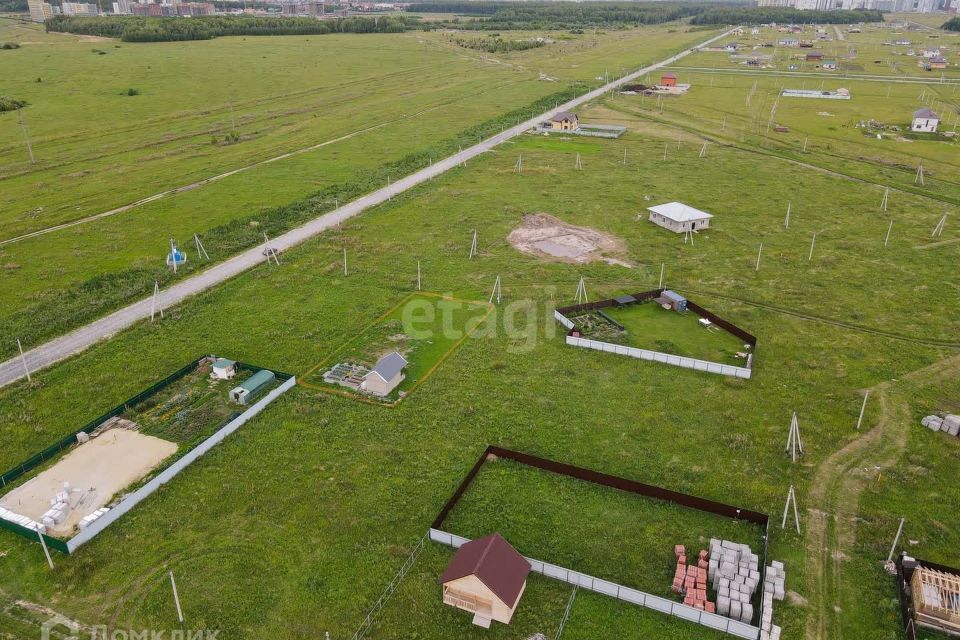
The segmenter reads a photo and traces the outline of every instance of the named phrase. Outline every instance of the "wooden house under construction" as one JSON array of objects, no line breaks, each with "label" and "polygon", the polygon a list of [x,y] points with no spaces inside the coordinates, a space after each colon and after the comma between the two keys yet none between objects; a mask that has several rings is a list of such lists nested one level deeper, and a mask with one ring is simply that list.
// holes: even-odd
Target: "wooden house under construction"
[{"label": "wooden house under construction", "polygon": [[930,568],[921,564],[914,569],[910,582],[917,625],[941,631],[960,638],[960,575]]}]

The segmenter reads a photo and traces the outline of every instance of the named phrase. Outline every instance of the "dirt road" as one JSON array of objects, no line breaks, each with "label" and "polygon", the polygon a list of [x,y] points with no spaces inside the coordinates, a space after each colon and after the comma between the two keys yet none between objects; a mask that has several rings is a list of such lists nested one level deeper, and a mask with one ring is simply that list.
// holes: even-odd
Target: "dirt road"
[{"label": "dirt road", "polygon": [[[857,580],[856,576],[843,574],[843,560],[852,553],[855,542],[860,495],[877,474],[877,467],[883,470],[897,463],[905,450],[911,423],[908,403],[893,392],[893,383],[885,382],[871,389],[871,401],[880,403],[882,415],[874,427],[827,458],[816,471],[806,502],[809,510],[805,533],[807,597],[810,604],[805,636],[806,640],[824,640],[842,637],[841,583],[845,580]],[[921,381],[960,373],[960,356],[954,356],[904,376],[903,381]]]}]

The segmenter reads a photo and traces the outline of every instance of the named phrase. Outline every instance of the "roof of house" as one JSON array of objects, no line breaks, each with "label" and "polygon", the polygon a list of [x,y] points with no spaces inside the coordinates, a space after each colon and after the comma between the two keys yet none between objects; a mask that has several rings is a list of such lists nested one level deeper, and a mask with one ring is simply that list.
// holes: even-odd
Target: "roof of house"
[{"label": "roof of house", "polygon": [[649,211],[659,214],[676,222],[683,222],[708,219],[713,217],[712,215],[689,206],[678,202],[672,202],[664,204],[658,205],[648,208]]},{"label": "roof of house", "polygon": [[929,59],[930,64],[931,63],[946,64],[947,62],[946,58],[945,58],[941,56],[934,56]]},{"label": "roof of house", "polygon": [[664,78],[671,78],[675,79],[678,77],[672,72],[665,72],[667,73],[663,73],[661,77]]},{"label": "roof of house", "polygon": [[406,359],[398,352],[394,351],[384,356],[379,360],[371,371],[367,373],[364,377],[375,374],[382,378],[385,381],[389,381],[402,371],[402,370],[408,363]]},{"label": "roof of house", "polygon": [[576,120],[577,118],[576,114],[567,111],[563,111],[558,113],[551,118],[551,121],[556,122],[560,122],[566,120]]},{"label": "roof of house", "polygon": [[625,304],[629,304],[637,302],[635,297],[631,295],[622,295],[614,298],[615,302],[622,305]]},{"label": "roof of house", "polygon": [[915,120],[920,118],[924,119],[939,119],[939,117],[936,113],[931,110],[926,108],[922,108],[914,112],[913,116]]},{"label": "roof of house", "polygon": [[217,368],[226,368],[236,365],[235,361],[225,358],[217,358],[215,361],[213,366]]},{"label": "roof of house", "polygon": [[811,51],[806,54],[806,57],[810,58],[813,57],[818,57],[822,58],[823,57],[823,53],[819,51]]},{"label": "roof of house", "polygon": [[521,555],[498,533],[493,534],[463,544],[458,550],[438,582],[444,584],[473,574],[505,604],[511,608],[515,606],[531,568],[530,563]]}]

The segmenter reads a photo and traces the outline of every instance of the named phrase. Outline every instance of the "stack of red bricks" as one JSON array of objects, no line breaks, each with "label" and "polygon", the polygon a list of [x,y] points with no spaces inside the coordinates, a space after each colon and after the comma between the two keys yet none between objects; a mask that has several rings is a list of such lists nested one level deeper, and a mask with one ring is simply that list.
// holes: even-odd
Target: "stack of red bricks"
[{"label": "stack of red bricks", "polygon": [[715,603],[707,600],[707,590],[709,555],[706,550],[701,550],[695,563],[688,564],[684,545],[675,545],[674,552],[677,559],[677,564],[672,587],[673,591],[684,596],[683,604],[712,613],[715,613]]}]

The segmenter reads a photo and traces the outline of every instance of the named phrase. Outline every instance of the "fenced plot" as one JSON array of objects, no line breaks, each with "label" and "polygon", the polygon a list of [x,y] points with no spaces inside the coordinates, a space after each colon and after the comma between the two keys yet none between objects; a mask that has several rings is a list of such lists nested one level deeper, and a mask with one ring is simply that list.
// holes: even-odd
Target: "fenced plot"
[{"label": "fenced plot", "polygon": [[683,300],[685,308],[682,312],[663,308],[656,302],[665,290],[658,289],[622,297],[555,309],[554,318],[568,330],[566,341],[569,345],[617,354],[712,373],[750,379],[757,341],[756,337],[689,300]]},{"label": "fenced plot", "polygon": [[[41,534],[50,547],[68,554],[109,525],[240,426],[296,382],[288,373],[272,372],[272,381],[260,388],[261,399],[245,410],[228,399],[228,390],[264,369],[237,362],[233,379],[221,380],[211,378],[213,356],[199,358],[84,426],[80,430],[0,476],[8,491],[0,501],[0,527],[34,540]],[[139,488],[124,496],[124,492],[139,484]],[[27,477],[42,465],[38,474]]]},{"label": "fenced plot", "polygon": [[497,531],[530,559],[535,572],[616,598],[748,638],[758,637],[759,629],[682,605],[670,589],[675,566],[673,544],[686,544],[690,550],[706,545],[711,536],[743,541],[765,557],[767,516],[756,512],[493,446],[485,451],[432,524],[431,539],[452,546]]},{"label": "fenced plot", "polygon": [[147,475],[158,465],[178,449],[175,443],[127,429],[114,429],[82,446],[72,449],[58,462],[0,498],[0,507],[23,515],[38,523],[51,508],[51,498],[64,491],[65,483],[82,492],[73,507],[63,520],[48,528],[49,534],[61,537],[69,536],[82,519],[107,505],[114,495]]},{"label": "fenced plot", "polygon": [[[486,302],[461,300],[432,293],[418,292],[408,296],[377,319],[361,332],[305,373],[301,382],[304,386],[329,392],[347,394],[351,397],[390,404],[396,403],[431,376],[444,360],[487,319],[494,307]],[[359,388],[363,378],[374,366],[380,358],[395,351],[406,359],[402,381],[386,397],[380,398],[365,393]]]}]

